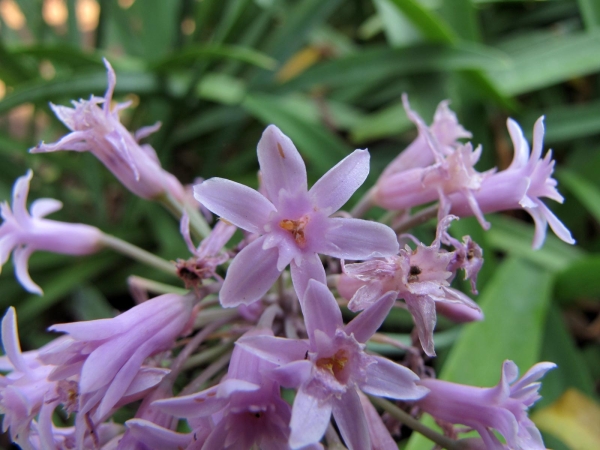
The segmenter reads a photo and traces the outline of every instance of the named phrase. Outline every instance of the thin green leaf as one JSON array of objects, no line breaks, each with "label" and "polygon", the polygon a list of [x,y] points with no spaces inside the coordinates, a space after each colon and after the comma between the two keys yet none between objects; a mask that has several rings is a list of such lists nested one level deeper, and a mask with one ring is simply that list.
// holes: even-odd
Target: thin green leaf
[{"label": "thin green leaf", "polygon": [[534,231],[533,227],[520,221],[503,216],[491,215],[487,219],[492,223],[491,229],[485,234],[489,245],[498,250],[502,250],[513,256],[518,256],[553,272],[563,270],[570,264],[584,257],[584,252],[578,248],[562,242],[552,234],[551,230],[547,231],[546,241],[541,249],[535,251],[531,248]]},{"label": "thin green leaf", "polygon": [[416,46],[405,48],[391,49],[387,47],[374,47],[366,49],[360,52],[320,64],[314,67],[283,85],[284,89],[298,89],[318,85],[326,85],[330,87],[349,86],[355,85],[371,79],[384,79],[388,77],[439,71],[499,68],[510,65],[510,61],[503,53],[489,47],[470,43],[461,43],[451,47],[433,44]]},{"label": "thin green leaf", "polygon": [[207,45],[203,46],[195,46],[174,54],[172,54],[154,64],[153,69],[160,71],[170,71],[176,68],[187,68],[191,64],[200,60],[227,59],[243,62],[268,70],[274,70],[277,66],[277,61],[269,56],[261,52],[251,48],[232,45]]},{"label": "thin green leaf", "polygon": [[560,171],[557,171],[557,177],[566,188],[574,195],[596,220],[596,221],[600,223],[600,192],[593,184],[582,177],[570,171],[561,169]]},{"label": "thin green leaf", "polygon": [[553,306],[548,311],[540,360],[555,362],[559,366],[544,378],[541,391],[542,399],[535,407],[543,407],[554,402],[564,393],[567,388],[572,387],[591,397],[595,396],[594,381],[587,367],[582,354],[575,344],[565,325],[559,307]]},{"label": "thin green leaf", "polygon": [[447,43],[453,43],[457,41],[457,36],[453,31],[440,17],[429,10],[416,0],[391,0],[396,6],[400,10],[407,16],[416,27],[420,29],[423,34],[431,41]]},{"label": "thin green leaf", "polygon": [[487,72],[493,83],[507,96],[513,96],[539,89],[600,70],[600,53],[597,49],[600,45],[600,31],[586,32],[581,32],[546,40],[538,45],[532,45],[512,55],[514,62],[511,66],[500,70],[491,69]]},{"label": "thin green leaf", "polygon": [[555,295],[556,299],[566,303],[577,299],[586,298],[600,298],[600,277],[597,276],[600,271],[600,255],[591,255],[575,261],[570,264],[563,270],[557,274],[555,284]]},{"label": "thin green leaf", "polygon": [[600,28],[600,3],[596,0],[578,0],[580,10],[586,29],[590,30]]}]

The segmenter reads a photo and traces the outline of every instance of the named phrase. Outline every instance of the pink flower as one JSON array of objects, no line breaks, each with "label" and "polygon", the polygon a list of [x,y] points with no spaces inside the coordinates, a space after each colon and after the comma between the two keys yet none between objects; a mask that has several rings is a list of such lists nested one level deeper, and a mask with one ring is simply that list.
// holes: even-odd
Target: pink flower
[{"label": "pink flower", "polygon": [[28,213],[26,206],[29,184],[33,174],[31,170],[25,175],[17,179],[13,189],[13,197],[12,210],[6,201],[0,205],[0,211],[4,221],[0,227],[0,268],[7,260],[12,250],[17,279],[27,291],[42,295],[42,289],[32,281],[28,272],[28,259],[34,251],[41,250],[70,255],[85,255],[97,252],[102,246],[101,242],[102,232],[94,227],[82,224],[73,224],[60,222],[43,218],[47,215],[61,209],[62,205],[60,201],[52,199],[39,199],[33,202]]},{"label": "pink flower", "polygon": [[403,94],[402,98],[405,110],[410,120],[417,126],[419,134],[417,138],[388,165],[381,175],[380,180],[401,172],[411,169],[428,166],[437,160],[437,158],[429,141],[433,138],[445,156],[452,153],[454,149],[460,145],[458,139],[472,137],[471,133],[467,131],[459,124],[455,114],[448,106],[449,100],[442,101],[437,107],[432,125],[428,127],[420,116],[410,108],[407,95]]},{"label": "pink flower", "polygon": [[298,391],[292,408],[290,446],[295,449],[317,442],[322,438],[332,414],[348,448],[358,450],[371,448],[369,425],[358,393],[359,389],[371,395],[407,400],[420,398],[428,392],[414,384],[419,379],[412,371],[384,358],[368,354],[364,351],[365,343],[378,329],[395,301],[395,293],[389,293],[346,325],[343,322],[341,312],[334,297],[326,286],[314,280],[310,280],[302,304],[309,341],[260,336],[247,337],[238,341],[238,345],[278,366],[271,375],[284,387],[297,387]]},{"label": "pink flower", "polygon": [[92,97],[88,100],[73,101],[74,108],[50,104],[56,115],[72,132],[53,144],[41,143],[29,152],[34,153],[42,153],[63,150],[90,151],[133,193],[143,198],[153,199],[168,193],[181,202],[185,199],[185,190],[177,179],[162,168],[155,152],[150,145],[141,145],[137,142],[157,130],[160,124],[140,129],[134,136],[120,123],[118,114],[120,110],[128,107],[129,103],[117,104],[111,111],[111,103],[116,81],[116,75],[109,62],[105,58],[104,62],[108,72],[108,87],[104,98]]},{"label": "pink flower", "polygon": [[[544,127],[542,115],[536,122],[534,126],[533,149],[532,153],[519,125],[513,119],[508,119],[507,124],[515,151],[512,163],[506,170],[494,174],[483,180],[478,191],[474,192],[474,200],[483,213],[515,209],[523,209],[531,215],[535,223],[534,248],[540,248],[545,238],[547,223],[560,239],[570,244],[575,243],[569,231],[541,200],[544,196],[561,203],[564,199],[556,189],[557,182],[551,177],[555,163],[550,150],[542,160]],[[451,205],[450,212],[462,217],[472,215],[473,211],[471,201],[459,195],[453,194],[448,198]]]},{"label": "pink flower", "polygon": [[[76,424],[78,431],[78,442],[82,442],[90,420],[96,424],[101,422],[110,414],[113,407],[139,399],[142,394],[162,380],[168,370],[156,368],[147,368],[142,365],[149,356],[171,349],[177,337],[185,331],[191,319],[193,300],[191,296],[184,297],[174,294],[165,294],[142,303],[114,318],[54,325],[48,330],[69,333],[60,344],[41,353],[40,358],[43,362],[57,366],[49,376],[49,380],[59,380],[71,376],[78,376],[78,414]],[[89,415],[88,422],[84,419]]]},{"label": "pink flower", "polygon": [[328,217],[342,206],[365,180],[369,170],[369,155],[367,151],[357,150],[340,162],[322,177],[309,191],[307,187],[306,167],[299,153],[289,138],[272,124],[265,131],[258,145],[258,156],[265,196],[243,185],[224,179],[212,178],[194,188],[196,199],[211,211],[237,226],[260,236],[240,252],[232,262],[220,293],[221,304],[228,307],[252,303],[264,295],[287,265],[291,263],[292,280],[300,299],[310,278],[325,283],[325,271],[317,254],[321,253],[339,258],[358,259],[391,255],[397,253],[398,245],[394,232],[385,225],[364,220]]},{"label": "pink flower", "polygon": [[538,391],[541,385],[539,381],[548,371],[556,367],[553,363],[545,362],[536,364],[522,377],[518,380],[518,368],[514,362],[507,360],[503,363],[501,380],[497,386],[492,388],[482,388],[463,385],[435,379],[422,379],[419,384],[430,389],[430,393],[416,403],[424,411],[439,419],[449,423],[466,425],[476,430],[484,441],[486,449],[493,450],[505,449],[491,430],[499,432],[506,441],[508,448],[518,450],[545,450],[540,433],[527,415],[527,410],[540,398]]},{"label": "pink flower", "polygon": [[[430,247],[417,241],[417,248],[413,251],[408,245],[400,251],[400,255],[345,266],[344,274],[339,281],[341,295],[353,294],[348,307],[355,312],[375,303],[386,292],[393,291],[397,298],[404,299],[417,327],[420,341],[426,354],[430,356],[435,356],[433,332],[436,322],[436,303],[454,305],[446,308],[442,307],[442,311],[462,319],[481,320],[483,316],[478,305],[461,292],[450,287],[450,278],[454,275],[448,270],[455,259],[455,252],[441,251],[441,242],[452,219],[457,217],[448,216],[438,224],[436,238]],[[347,290],[343,285],[349,281],[350,278],[351,287]],[[471,314],[465,314],[465,309],[472,310]]]}]

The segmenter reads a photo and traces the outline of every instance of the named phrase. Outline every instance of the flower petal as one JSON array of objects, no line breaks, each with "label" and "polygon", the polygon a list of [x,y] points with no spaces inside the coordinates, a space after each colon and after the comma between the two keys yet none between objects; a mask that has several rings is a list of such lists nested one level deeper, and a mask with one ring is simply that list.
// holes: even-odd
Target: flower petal
[{"label": "flower petal", "polygon": [[374,334],[384,321],[395,302],[397,295],[397,291],[390,291],[385,294],[372,305],[357,316],[347,324],[344,330],[347,335],[354,334],[355,339],[359,342],[364,343]]},{"label": "flower petal", "polygon": [[28,373],[29,369],[22,354],[18,334],[18,329],[16,315],[16,311],[14,307],[10,306],[7,310],[2,320],[1,329],[2,345],[4,349],[5,353],[13,367],[18,371],[22,373]]},{"label": "flower petal", "polygon": [[28,170],[26,175],[19,177],[15,183],[13,188],[12,211],[18,223],[24,224],[28,221],[29,217],[26,206],[30,182],[32,178],[33,174],[32,170]]},{"label": "flower petal", "polygon": [[372,359],[376,362],[367,366],[367,377],[365,382],[360,386],[363,391],[372,395],[396,399],[409,400],[414,400],[424,397],[430,390],[414,383],[420,378],[409,369],[382,357],[372,356]]},{"label": "flower petal", "polygon": [[311,341],[315,340],[314,332],[319,329],[332,338],[334,336],[337,329],[343,327],[343,321],[341,311],[333,295],[329,290],[326,285],[314,280],[310,280],[304,296],[303,302],[301,302],[302,311],[304,315],[307,333]]},{"label": "flower petal", "polygon": [[32,203],[30,209],[32,218],[41,218],[46,216],[61,209],[63,205],[59,200],[48,198],[42,198],[36,200]]},{"label": "flower petal", "polygon": [[349,450],[355,450],[370,449],[371,445],[367,421],[356,389],[349,389],[338,401],[333,402],[333,413],[336,423]]},{"label": "flower petal", "polygon": [[292,280],[294,288],[299,299],[302,301],[304,297],[309,281],[313,279],[320,283],[326,284],[326,274],[322,262],[317,254],[306,256],[303,257],[299,265],[293,260],[290,266]]},{"label": "flower petal", "polygon": [[307,394],[303,389],[300,389],[295,398],[292,410],[292,416],[290,424],[291,431],[289,443],[294,450],[310,444],[317,443],[324,435],[331,416],[332,406],[329,402],[323,402],[316,398]]},{"label": "flower petal", "polygon": [[161,427],[150,421],[142,419],[131,419],[124,423],[131,433],[139,442],[152,449],[176,450],[186,448],[192,439],[191,433],[184,434],[175,432]]},{"label": "flower petal", "polygon": [[416,296],[413,298],[406,297],[405,301],[417,328],[419,339],[425,353],[429,356],[435,356],[433,337],[433,332],[436,322],[435,302],[426,296]]},{"label": "flower petal", "polygon": [[275,369],[271,373],[271,375],[276,382],[282,386],[289,388],[301,386],[305,382],[311,377],[313,367],[313,363],[311,361],[302,359],[302,360],[295,361]]},{"label": "flower petal", "polygon": [[16,277],[22,286],[29,292],[39,295],[43,295],[43,291],[31,278],[28,271],[28,262],[29,258],[35,249],[29,246],[23,247],[18,245],[13,252],[13,259],[15,267],[15,273]]},{"label": "flower petal", "polygon": [[217,397],[217,391],[220,386],[217,385],[198,393],[190,395],[166,399],[157,400],[151,404],[164,412],[179,417],[205,417],[219,411],[225,407],[229,401],[229,398]]},{"label": "flower petal", "polygon": [[325,241],[323,248],[318,252],[341,259],[360,260],[368,259],[374,257],[391,256],[397,254],[399,250],[399,246],[396,235],[392,229],[387,226],[380,223],[360,219],[340,218],[329,219],[330,225],[325,235],[326,243]]},{"label": "flower petal", "polygon": [[274,205],[257,191],[236,182],[220,178],[212,178],[194,187],[194,197],[210,211],[243,229],[260,235],[264,232],[263,227],[266,223],[271,213],[275,211]]},{"label": "flower petal", "polygon": [[310,190],[309,195],[314,205],[321,209],[326,210],[329,215],[341,208],[350,198],[359,187],[363,184],[367,177],[369,172],[369,162],[370,156],[368,150],[356,150],[332,168],[316,182]]},{"label": "flower petal", "polygon": [[283,365],[298,360],[303,360],[306,353],[309,349],[308,343],[303,340],[279,338],[265,335],[258,335],[256,336],[250,336],[239,339],[236,344],[252,354],[277,365]]},{"label": "flower petal", "polygon": [[262,178],[262,182],[268,197],[274,202],[278,201],[280,190],[283,189],[292,194],[301,191],[306,192],[307,188],[307,179],[306,168],[303,160],[293,143],[279,128],[274,125],[269,125],[265,130],[258,144],[257,149],[258,157]]},{"label": "flower petal", "polygon": [[569,244],[575,244],[575,241],[572,237],[570,231],[566,227],[554,214],[542,201],[538,201],[538,206],[548,222],[551,228],[558,238]]},{"label": "flower petal", "polygon": [[264,237],[260,237],[242,250],[233,260],[227,272],[226,277],[220,292],[220,302],[225,307],[233,307],[242,304],[250,304],[260,299],[272,286],[281,272],[277,268],[278,252],[277,248],[262,249]]}]

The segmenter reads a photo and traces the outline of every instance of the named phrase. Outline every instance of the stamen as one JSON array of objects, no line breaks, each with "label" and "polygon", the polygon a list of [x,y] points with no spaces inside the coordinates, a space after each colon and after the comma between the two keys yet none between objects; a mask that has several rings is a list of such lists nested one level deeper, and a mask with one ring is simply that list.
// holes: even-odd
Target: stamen
[{"label": "stamen", "polygon": [[305,216],[298,220],[294,220],[286,219],[280,221],[279,226],[283,229],[290,232],[293,236],[298,246],[302,248],[306,245],[306,238],[304,232],[305,227],[308,222],[308,218]]}]

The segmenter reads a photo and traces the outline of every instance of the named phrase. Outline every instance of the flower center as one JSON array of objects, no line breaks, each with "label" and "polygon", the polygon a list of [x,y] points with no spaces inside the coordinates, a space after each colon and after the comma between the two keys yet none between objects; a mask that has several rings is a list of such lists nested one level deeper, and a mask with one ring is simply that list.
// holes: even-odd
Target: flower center
[{"label": "flower center", "polygon": [[348,357],[345,350],[341,349],[336,352],[334,356],[326,358],[321,358],[316,361],[316,366],[320,368],[328,371],[337,379],[340,373],[341,373],[348,361]]},{"label": "flower center", "polygon": [[419,281],[419,279],[418,275],[422,274],[421,273],[421,269],[417,266],[413,265],[410,268],[409,275],[407,281],[410,282],[415,282]]},{"label": "flower center", "polygon": [[306,246],[305,228],[309,220],[308,216],[304,216],[297,220],[284,219],[279,222],[279,226],[283,229],[291,233],[297,245],[302,248]]}]

